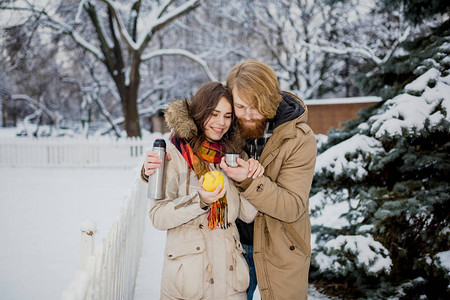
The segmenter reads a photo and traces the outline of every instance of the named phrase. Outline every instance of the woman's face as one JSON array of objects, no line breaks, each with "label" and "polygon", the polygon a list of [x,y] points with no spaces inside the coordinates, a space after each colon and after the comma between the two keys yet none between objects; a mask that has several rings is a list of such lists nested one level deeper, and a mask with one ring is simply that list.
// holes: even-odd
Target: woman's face
[{"label": "woman's face", "polygon": [[207,119],[204,124],[204,133],[207,139],[211,141],[219,141],[228,130],[230,128],[232,119],[232,108],[230,104],[226,99],[222,97],[219,101],[216,107],[211,114]]}]

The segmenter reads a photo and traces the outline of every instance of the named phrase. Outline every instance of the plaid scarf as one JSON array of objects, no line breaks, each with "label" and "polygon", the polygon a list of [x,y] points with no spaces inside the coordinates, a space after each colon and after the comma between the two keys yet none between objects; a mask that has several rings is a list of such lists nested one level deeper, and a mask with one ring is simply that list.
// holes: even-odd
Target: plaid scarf
[{"label": "plaid scarf", "polygon": [[[187,162],[190,168],[194,170],[195,174],[199,178],[209,171],[209,163],[219,164],[224,155],[225,151],[225,146],[217,142],[211,143],[205,140],[198,152],[194,153],[190,145],[183,140],[175,136],[171,140],[171,141],[181,153]],[[226,196],[224,196],[212,204],[211,205],[208,216],[208,228],[211,229],[220,228],[224,229],[228,227],[227,214],[227,201]]]}]

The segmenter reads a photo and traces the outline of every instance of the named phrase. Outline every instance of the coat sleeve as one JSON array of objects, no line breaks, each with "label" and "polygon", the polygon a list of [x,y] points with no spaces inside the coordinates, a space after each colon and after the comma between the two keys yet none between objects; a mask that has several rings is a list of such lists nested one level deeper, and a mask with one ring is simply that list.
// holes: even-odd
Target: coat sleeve
[{"label": "coat sleeve", "polygon": [[177,165],[185,165],[175,154],[171,154],[172,160],[168,161],[166,166],[165,183],[165,198],[161,200],[150,200],[150,210],[149,215],[154,227],[160,230],[165,230],[177,227],[190,221],[207,212],[200,207],[200,200],[197,192],[185,195],[179,195],[179,185],[186,185],[186,182],[182,182],[189,175],[177,168]]},{"label": "coat sleeve", "polygon": [[267,215],[285,222],[295,222],[309,210],[309,194],[314,173],[315,162],[317,153],[317,148],[315,138],[312,132],[302,137],[302,141],[294,140],[297,144],[292,149],[283,160],[275,181],[266,176],[254,179],[242,194],[255,206],[257,210]]},{"label": "coat sleeve", "polygon": [[246,223],[251,223],[254,219],[255,218],[258,211],[257,210],[246,198],[241,195],[240,196],[240,200],[239,219],[240,219]]}]

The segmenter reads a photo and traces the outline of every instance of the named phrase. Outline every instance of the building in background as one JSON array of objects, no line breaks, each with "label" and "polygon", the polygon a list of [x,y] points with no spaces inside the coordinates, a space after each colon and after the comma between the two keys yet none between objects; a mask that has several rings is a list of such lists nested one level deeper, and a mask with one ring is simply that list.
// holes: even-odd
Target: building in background
[{"label": "building in background", "polygon": [[305,100],[304,101],[308,108],[308,124],[313,130],[315,134],[323,134],[327,135],[329,130],[332,128],[339,128],[341,123],[358,118],[357,113],[362,109],[376,104],[381,101],[380,97],[353,97],[348,98],[318,99]]}]

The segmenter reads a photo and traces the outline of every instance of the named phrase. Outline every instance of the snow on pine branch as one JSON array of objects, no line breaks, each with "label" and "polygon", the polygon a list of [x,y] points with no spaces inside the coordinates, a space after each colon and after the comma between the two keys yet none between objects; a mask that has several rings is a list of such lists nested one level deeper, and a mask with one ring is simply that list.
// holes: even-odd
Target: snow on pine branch
[{"label": "snow on pine branch", "polygon": [[[345,214],[349,212],[351,208],[350,202],[345,200],[348,196],[348,191],[336,192],[331,195],[337,199],[331,199],[328,194],[322,191],[317,193],[312,197],[310,199],[311,225],[314,226],[323,226],[328,228],[341,229],[350,225],[349,221],[343,216]],[[335,201],[339,199],[342,201]]]},{"label": "snow on pine branch", "polygon": [[439,268],[444,269],[449,277],[450,277],[450,250],[442,252],[440,252],[435,255],[435,260],[434,264]]},{"label": "snow on pine branch", "polygon": [[406,85],[404,89],[408,93],[414,95],[420,95],[423,93],[429,82],[436,83],[440,75],[440,72],[436,69],[432,68],[412,82]]},{"label": "snow on pine branch", "polygon": [[357,226],[359,232],[361,233],[370,230],[366,225],[362,225],[365,218],[361,210],[362,207],[359,195],[354,198],[350,197],[347,189],[335,190],[327,189],[317,193],[310,198],[310,204],[311,226],[318,226],[329,229],[345,230],[349,228],[349,226]]},{"label": "snow on pine branch", "polygon": [[386,101],[380,109],[382,113],[372,116],[368,122],[371,134],[378,138],[384,135],[391,136],[402,135],[402,129],[411,132],[424,129],[427,123],[432,127],[444,120],[450,122],[450,74],[443,78],[437,69],[432,68],[405,87],[406,92]]},{"label": "snow on pine branch", "polygon": [[354,180],[360,180],[367,175],[367,166],[369,157],[384,151],[382,143],[375,138],[360,134],[357,134],[349,139],[342,142],[327,150],[318,156],[315,168],[315,175],[322,173],[332,173],[335,179],[344,174],[350,174],[350,177]]},{"label": "snow on pine branch", "polygon": [[371,235],[365,236],[360,235],[350,236],[342,235],[329,241],[324,246],[324,252],[320,252],[313,258],[322,271],[329,271],[346,275],[353,270],[362,268],[368,275],[375,275],[381,272],[389,273],[391,271],[392,263],[388,250],[380,243],[374,240]]}]

